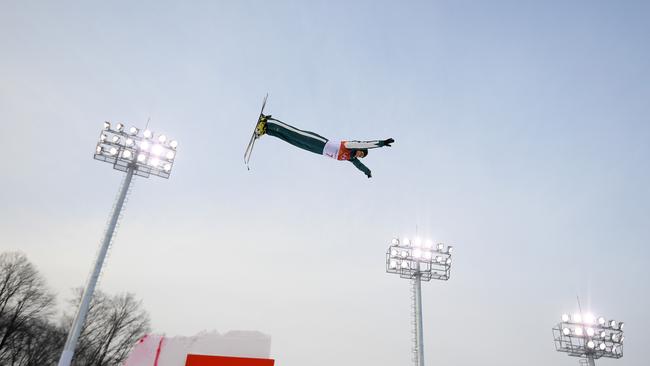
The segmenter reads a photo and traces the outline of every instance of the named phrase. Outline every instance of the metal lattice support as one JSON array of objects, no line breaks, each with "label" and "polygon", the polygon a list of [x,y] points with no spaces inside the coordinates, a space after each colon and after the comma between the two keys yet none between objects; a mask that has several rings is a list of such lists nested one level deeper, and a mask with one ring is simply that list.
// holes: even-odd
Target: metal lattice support
[{"label": "metal lattice support", "polygon": [[113,243],[115,233],[123,216],[122,212],[130,192],[131,183],[134,175],[141,176],[147,178],[152,175],[164,178],[169,178],[176,155],[177,141],[168,139],[166,135],[156,135],[148,129],[141,133],[138,128],[132,127],[127,131],[122,123],[118,123],[113,129],[110,122],[104,122],[104,127],[95,150],[94,159],[112,164],[114,169],[126,172],[112,210],[96,260],[87,282],[82,298],[59,361],[58,366],[69,366],[72,361],[77,342],[85,323],[86,318],[94,292],[103,271],[103,267]]},{"label": "metal lattice support", "polygon": [[412,287],[411,291],[412,339],[413,344],[412,351],[412,360],[415,366],[424,366],[424,356],[422,310],[421,281],[440,280],[448,280],[450,275],[453,247],[440,243],[434,245],[431,240],[423,241],[418,238],[411,241],[407,238],[402,240],[395,238],[391,242],[386,254],[386,269],[388,273],[398,274],[402,278],[411,279]]},{"label": "metal lattice support", "polygon": [[[126,185],[126,194],[122,203],[114,229],[106,253],[104,263],[107,263],[112,253],[112,248],[124,217],[126,208],[128,207],[129,199],[136,183],[136,179],[132,179],[128,185]],[[118,209],[118,205],[120,197],[120,190],[118,190],[111,211],[114,212]],[[101,282],[106,268],[104,264],[101,269],[97,282],[98,286]],[[110,227],[110,214],[106,224],[106,228],[104,232],[105,237]],[[127,176],[126,173],[122,181],[122,186],[125,186]],[[97,252],[96,257],[100,255],[101,249],[101,242]]]},{"label": "metal lattice support", "polygon": [[415,366],[419,366],[419,360],[418,337],[418,326],[417,305],[416,286],[415,279],[412,279],[411,282],[411,315],[412,323],[411,321],[412,329],[412,360]]}]

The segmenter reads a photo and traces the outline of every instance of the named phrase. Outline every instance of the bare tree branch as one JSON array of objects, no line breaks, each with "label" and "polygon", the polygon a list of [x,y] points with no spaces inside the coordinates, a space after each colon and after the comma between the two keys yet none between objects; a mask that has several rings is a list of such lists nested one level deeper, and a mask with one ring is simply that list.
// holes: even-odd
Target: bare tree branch
[{"label": "bare tree branch", "polygon": [[[126,293],[113,296],[109,296],[100,291],[96,291],[90,306],[88,316],[80,337],[73,362],[73,366],[116,366],[122,364],[134,344],[145,334],[150,331],[150,324],[149,315],[142,307],[142,303],[136,299],[133,294]],[[77,289],[75,298],[72,302],[75,309],[78,305],[81,298],[81,290]],[[66,323],[71,325],[71,318],[67,317]]]},{"label": "bare tree branch", "polygon": [[[50,333],[55,330],[44,328],[53,311],[54,296],[48,292],[45,282],[23,253],[16,252],[4,252],[0,256],[0,365],[30,365],[38,359],[43,359],[43,345],[36,347],[34,346],[44,340],[40,337],[44,333]],[[46,362],[41,364],[46,366]]]}]

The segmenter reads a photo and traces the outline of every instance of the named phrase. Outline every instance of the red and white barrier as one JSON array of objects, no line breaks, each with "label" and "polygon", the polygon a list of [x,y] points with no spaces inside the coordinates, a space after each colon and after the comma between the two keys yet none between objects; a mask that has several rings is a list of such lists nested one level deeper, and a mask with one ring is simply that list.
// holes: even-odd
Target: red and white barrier
[{"label": "red and white barrier", "polygon": [[247,331],[232,331],[222,335],[216,332],[204,333],[191,337],[167,337],[159,335],[146,335],[136,344],[123,366],[272,366],[275,362],[269,358],[271,337],[262,333]]}]

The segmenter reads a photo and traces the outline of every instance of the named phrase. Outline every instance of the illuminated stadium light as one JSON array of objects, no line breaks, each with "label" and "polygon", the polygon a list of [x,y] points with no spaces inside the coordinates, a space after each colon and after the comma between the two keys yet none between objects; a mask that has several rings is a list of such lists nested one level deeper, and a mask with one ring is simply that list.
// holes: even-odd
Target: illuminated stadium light
[{"label": "illuminated stadium light", "polygon": [[413,263],[409,268],[413,270],[406,273],[396,273],[405,278],[413,279],[417,276],[426,281],[431,279],[448,280],[449,276],[451,261],[451,254],[446,246],[441,243],[430,249],[423,249],[422,243],[426,243],[428,241],[419,239],[410,240],[406,237],[400,240],[396,238],[392,239],[388,250],[386,254],[388,264],[390,259],[406,260]]},{"label": "illuminated stadium light", "polygon": [[590,313],[589,313],[584,316],[584,320],[585,324],[594,324],[596,323],[596,319],[594,315]]},{"label": "illuminated stadium light", "polygon": [[168,144],[166,135],[158,135],[160,145],[156,145],[155,154],[165,156],[167,160],[162,167],[159,157],[152,157],[147,165],[147,155],[141,151],[147,151],[149,142],[144,141],[155,137],[151,131],[147,130],[140,136],[139,129],[132,127],[126,132],[123,123],[117,123],[113,129],[110,122],[105,121],[95,149],[94,159],[111,164],[114,169],[127,173],[120,187],[117,200],[113,208],[109,222],[103,238],[99,252],[92,271],[82,295],[79,307],[71,327],[57,366],[70,366],[72,361],[79,336],[84,326],[93,295],[110,245],[134,175],[146,178],[153,176],[169,179],[174,162],[175,154],[178,144],[175,140]]},{"label": "illuminated stadium light", "polygon": [[393,238],[386,253],[386,272],[396,274],[403,278],[413,280],[413,302],[415,335],[413,353],[418,366],[424,366],[423,340],[422,317],[421,288],[421,281],[440,280],[448,280],[450,276],[452,246],[446,247],[443,243],[434,245],[432,240],[423,240],[417,237],[412,241],[405,237],[403,239]]},{"label": "illuminated stadium light", "polygon": [[557,351],[566,353],[570,356],[581,358],[585,364],[594,366],[596,360],[602,357],[617,359],[623,357],[623,347],[622,343],[624,338],[622,327],[622,322],[618,322],[614,320],[606,321],[604,317],[596,317],[591,314],[585,314],[577,313],[572,316],[564,313],[561,317],[561,321],[553,330],[555,345]]},{"label": "illuminated stadium light", "polygon": [[155,156],[159,156],[161,155],[163,151],[163,147],[161,145],[155,144],[157,145],[153,145],[153,146],[151,149],[152,154],[157,155]]}]

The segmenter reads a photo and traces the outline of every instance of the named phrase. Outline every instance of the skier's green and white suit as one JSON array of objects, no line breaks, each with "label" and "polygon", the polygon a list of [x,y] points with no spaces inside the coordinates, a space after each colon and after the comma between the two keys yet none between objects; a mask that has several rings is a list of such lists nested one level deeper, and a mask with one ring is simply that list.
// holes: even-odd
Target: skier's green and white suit
[{"label": "skier's green and white suit", "polygon": [[269,117],[266,121],[266,134],[276,137],[293,145],[300,148],[320,155],[324,155],[339,160],[346,160],[351,162],[369,178],[371,177],[371,171],[355,157],[356,150],[364,150],[386,146],[390,146],[392,140],[354,141],[336,141],[330,140],[313,132],[302,130],[276,119]]}]

